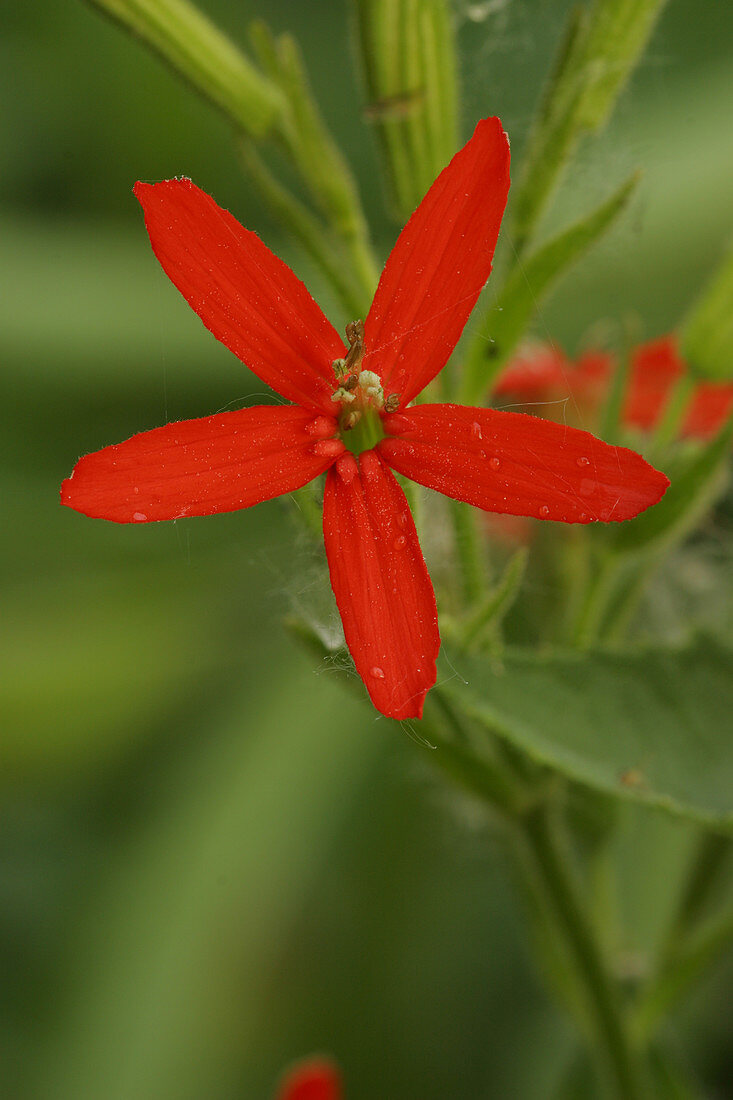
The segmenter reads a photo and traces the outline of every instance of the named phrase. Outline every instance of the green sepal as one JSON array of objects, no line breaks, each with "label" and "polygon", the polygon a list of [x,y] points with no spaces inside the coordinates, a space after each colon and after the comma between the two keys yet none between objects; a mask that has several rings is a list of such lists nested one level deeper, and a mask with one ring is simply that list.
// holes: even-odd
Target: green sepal
[{"label": "green sepal", "polygon": [[681,353],[688,365],[692,374],[700,378],[719,382],[730,381],[733,377],[733,249],[731,249],[682,324],[680,336]]}]

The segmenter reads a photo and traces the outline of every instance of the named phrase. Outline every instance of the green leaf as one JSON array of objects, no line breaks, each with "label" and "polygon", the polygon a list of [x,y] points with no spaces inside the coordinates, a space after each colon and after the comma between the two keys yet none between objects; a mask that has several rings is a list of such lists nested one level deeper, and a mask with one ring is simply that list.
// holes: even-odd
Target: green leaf
[{"label": "green leaf", "polygon": [[90,4],[108,15],[160,56],[201,94],[217,106],[239,128],[250,136],[261,137],[270,131],[285,107],[284,100],[277,86],[260,73],[232,42],[192,4],[184,0],[87,0]]},{"label": "green leaf", "polygon": [[390,188],[391,201],[397,220],[406,221],[437,175],[453,156],[457,145],[457,94],[455,48],[452,17],[446,0],[357,0],[356,7],[359,49],[367,99],[367,116],[375,127]]},{"label": "green leaf", "polygon": [[733,744],[730,737],[730,716],[733,711],[733,652],[714,638],[702,635],[682,649],[650,648],[625,654],[601,649],[584,652],[557,652],[545,655],[510,649],[501,661],[454,650],[448,655],[455,674],[441,687],[460,708],[528,755],[572,779],[607,793],[665,808],[669,811],[720,827],[733,828]]},{"label": "green leaf", "polygon": [[515,200],[514,216],[517,245],[521,250],[530,238],[565,165],[583,133],[600,128],[606,121],[631,72],[642,54],[665,0],[596,0],[587,12],[573,13],[559,59],[546,94],[529,144]]},{"label": "green leaf", "polygon": [[588,215],[543,244],[526,260],[514,263],[495,306],[487,316],[469,352],[465,368],[462,402],[473,405],[483,398],[491,382],[516,347],[541,301],[556,280],[586,251],[601,238],[627,206],[640,178],[635,172],[612,196]]},{"label": "green leaf", "polygon": [[670,486],[660,502],[628,523],[621,524],[608,534],[610,544],[615,551],[626,554],[652,549],[657,550],[683,538],[695,527],[708,511],[725,486],[729,454],[733,437],[733,419],[731,419],[721,433],[699,453],[693,457],[679,474],[672,473]]},{"label": "green leaf", "polygon": [[689,365],[692,372],[699,377],[715,381],[727,381],[733,378],[733,248],[728,254],[683,323],[680,338],[682,355]]}]

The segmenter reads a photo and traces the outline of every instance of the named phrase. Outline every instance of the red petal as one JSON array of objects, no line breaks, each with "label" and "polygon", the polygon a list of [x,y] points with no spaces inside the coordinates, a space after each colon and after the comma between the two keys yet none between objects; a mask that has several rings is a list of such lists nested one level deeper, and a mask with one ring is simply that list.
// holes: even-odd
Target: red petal
[{"label": "red petal", "polygon": [[288,1073],[284,1079],[277,1094],[276,1100],[340,1100],[342,1093],[340,1076],[335,1066],[324,1059],[313,1058],[301,1063]]},{"label": "red petal", "polygon": [[[395,427],[400,437],[383,439],[378,446],[379,452],[396,471],[442,493],[490,511],[570,522],[618,521],[630,518],[659,500],[670,482],[632,450],[608,445],[586,432],[527,415],[445,404],[420,406],[401,413]],[[387,417],[384,428],[389,432],[393,425]]]},{"label": "red petal", "polygon": [[262,379],[289,400],[308,407],[332,411],[330,396],[335,386],[331,362],[344,354],[344,345],[303,284],[286,265],[269,250],[254,233],[242,227],[232,215],[187,179],[172,179],[155,184],[137,183],[134,192],[144,208],[146,225],[154,252],[166,273],[210,331]]},{"label": "red petal", "polygon": [[695,388],[691,402],[683,423],[682,435],[704,437],[713,435],[721,428],[733,410],[733,384],[701,383]]},{"label": "red petal", "polygon": [[346,642],[375,707],[385,715],[398,719],[421,718],[425,696],[436,680],[435,664],[440,644],[434,594],[407,501],[396,480],[374,451],[365,451],[358,462],[348,454],[328,474],[324,499],[324,535],[332,585],[343,623]]},{"label": "red petal", "polygon": [[493,387],[492,393],[497,396],[510,395],[520,397],[526,401],[540,401],[548,399],[558,391],[569,391],[573,367],[558,348],[550,344],[531,346],[522,349],[500,374]]},{"label": "red petal", "polygon": [[653,428],[662,414],[674,384],[686,372],[686,367],[678,355],[673,337],[667,336],[644,344],[635,350],[632,360],[629,385],[623,412],[625,423],[644,429]]},{"label": "red petal", "polygon": [[494,250],[509,188],[509,144],[498,118],[479,121],[473,136],[438,177],[402,231],[386,263],[365,326],[366,355],[363,366],[380,374],[386,394],[400,393],[404,407],[443,368],[490,273]]},{"label": "red petal", "polygon": [[295,406],[264,406],[165,425],[81,458],[60,491],[62,503],[87,515],[120,522],[164,520],[237,510],[297,489],[327,469],[337,456],[334,440],[317,440],[307,429],[313,422],[313,414]]}]

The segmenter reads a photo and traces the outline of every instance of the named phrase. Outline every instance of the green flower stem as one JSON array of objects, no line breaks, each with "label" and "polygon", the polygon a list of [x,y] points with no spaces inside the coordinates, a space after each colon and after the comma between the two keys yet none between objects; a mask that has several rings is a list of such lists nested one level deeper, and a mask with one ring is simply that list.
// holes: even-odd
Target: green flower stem
[{"label": "green flower stem", "polygon": [[703,832],[689,860],[689,872],[680,895],[678,906],[659,957],[655,978],[640,1003],[635,1024],[643,1036],[648,1036],[656,1023],[686,991],[709,965],[733,941],[733,908],[728,909],[699,926],[700,919],[729,868],[733,849],[733,838],[715,833]]},{"label": "green flower stem", "polygon": [[540,881],[546,894],[548,910],[562,934],[574,964],[574,971],[583,989],[597,1048],[618,1100],[643,1100],[649,1095],[642,1061],[638,1051],[633,1046],[622,1009],[620,993],[611,975],[595,930],[582,903],[579,888],[570,870],[568,854],[562,848],[550,806],[540,804],[520,820],[521,839],[530,870]]},{"label": "green flower stem", "polygon": [[495,633],[499,624],[516,599],[526,570],[529,553],[526,547],[520,547],[509,560],[498,583],[484,598],[473,615],[469,618],[462,631],[462,644],[468,649],[482,641],[488,633]]},{"label": "green flower stem", "polygon": [[468,736],[452,703],[439,688],[434,688],[426,700],[426,711],[422,725],[434,748],[433,763],[463,790],[475,797],[506,821],[512,821],[525,811],[532,797],[522,779],[510,766],[501,751],[485,753],[478,757],[475,751],[467,747]]},{"label": "green flower stem", "polygon": [[313,97],[298,46],[294,38],[286,34],[276,39],[262,21],[256,21],[250,29],[251,40],[261,63],[282,91],[288,108],[277,119],[277,137],[308,187],[315,203],[333,231],[343,243],[360,296],[366,303],[371,302],[379,275],[369,238],[369,233],[356,184],[342,155],[326,126]]},{"label": "green flower stem", "polygon": [[390,187],[391,204],[397,219],[403,223],[419,203],[428,188],[455,151],[457,142],[456,77],[454,37],[447,0],[356,0],[355,6],[358,43],[368,104],[367,111],[375,127]]},{"label": "green flower stem", "polygon": [[640,1002],[633,1021],[635,1035],[640,1042],[646,1040],[653,1032],[656,1026],[723,952],[733,943],[733,907],[706,924],[702,929],[689,939],[686,945],[658,976]]},{"label": "green flower stem", "polygon": [[242,141],[239,146],[240,156],[247,175],[259,189],[273,213],[284,226],[294,234],[325,276],[335,292],[349,319],[364,317],[369,307],[369,300],[351,275],[346,257],[340,263],[337,258],[341,250],[341,243],[333,237],[328,229],[274,177],[250,141]]},{"label": "green flower stem", "polygon": [[294,491],[288,497],[296,511],[297,518],[301,521],[310,533],[318,539],[322,538],[323,529],[322,508],[316,500],[313,482],[299,489]]},{"label": "green flower stem", "polygon": [[656,457],[663,455],[669,446],[677,438],[694,389],[694,382],[691,375],[685,375],[674,386],[655,430],[649,454],[649,460],[653,462]]},{"label": "green flower stem", "polygon": [[286,109],[286,102],[279,88],[256,69],[241,51],[208,19],[186,0],[86,0],[92,5],[116,21],[161,57],[199,92],[218,108],[242,131],[252,137],[261,138],[271,131]]},{"label": "green flower stem", "polygon": [[670,956],[698,921],[729,867],[733,853],[733,837],[703,831],[689,861],[689,873],[680,896],[677,912],[670,928],[664,955]]},{"label": "green flower stem", "polygon": [[616,588],[619,577],[619,564],[615,555],[607,553],[597,566],[588,586],[577,617],[571,631],[571,641],[573,645],[583,648],[593,643],[599,636],[605,615]]},{"label": "green flower stem", "polygon": [[473,508],[463,502],[450,500],[449,504],[454,534],[454,540],[461,580],[463,603],[470,611],[474,610],[478,602],[482,600],[486,592],[486,559],[485,547],[477,526],[477,516]]},{"label": "green flower stem", "polygon": [[614,370],[607,398],[603,406],[598,434],[599,438],[606,442],[613,443],[619,439],[623,407],[630,370],[630,347],[626,346]]}]

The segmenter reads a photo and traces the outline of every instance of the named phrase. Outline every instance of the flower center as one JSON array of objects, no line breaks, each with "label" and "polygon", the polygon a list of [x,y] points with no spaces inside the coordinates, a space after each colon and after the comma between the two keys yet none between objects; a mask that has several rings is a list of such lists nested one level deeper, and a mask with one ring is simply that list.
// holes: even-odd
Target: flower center
[{"label": "flower center", "polygon": [[361,363],[365,352],[363,338],[364,328],[362,320],[346,325],[346,334],[350,347],[345,358],[335,360],[332,365],[338,386],[332,396],[332,401],[338,405],[339,436],[346,447],[356,455],[375,446],[385,435],[382,424],[382,413],[395,411],[399,404],[399,395],[394,394],[386,398],[380,377],[375,372],[361,369]]}]

